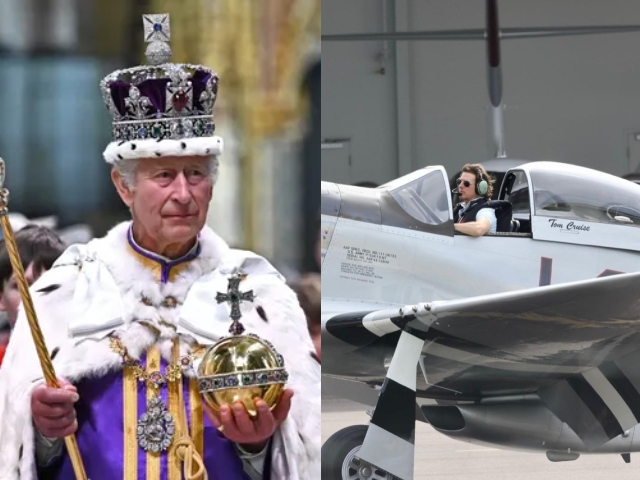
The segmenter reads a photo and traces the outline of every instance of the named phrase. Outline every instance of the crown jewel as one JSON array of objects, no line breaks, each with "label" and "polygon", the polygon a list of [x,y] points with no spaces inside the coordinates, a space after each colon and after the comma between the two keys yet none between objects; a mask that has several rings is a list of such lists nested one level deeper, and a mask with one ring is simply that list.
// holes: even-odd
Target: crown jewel
[{"label": "crown jewel", "polygon": [[200,65],[168,63],[172,52],[167,42],[170,40],[169,14],[155,14],[143,15],[144,37],[149,44],[146,50],[147,61],[152,65],[139,66],[115,71],[104,78],[100,85],[104,102],[113,118],[112,136],[114,141],[119,142],[153,139],[160,141],[166,139],[180,140],[197,137],[212,137],[215,129],[213,118],[213,109],[217,94],[219,78],[211,69]]}]

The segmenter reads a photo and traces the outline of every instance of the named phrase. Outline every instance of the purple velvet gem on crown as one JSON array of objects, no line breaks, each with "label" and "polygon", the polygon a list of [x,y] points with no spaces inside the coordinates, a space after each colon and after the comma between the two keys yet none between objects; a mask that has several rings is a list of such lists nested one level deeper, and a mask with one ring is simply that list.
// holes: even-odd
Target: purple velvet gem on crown
[{"label": "purple velvet gem on crown", "polygon": [[[125,105],[125,100],[129,95],[129,89],[134,84],[140,90],[140,95],[149,98],[151,105],[149,109],[150,116],[159,113],[163,115],[166,109],[167,101],[173,101],[172,105],[175,107],[177,102],[181,109],[176,108],[179,112],[186,106],[187,100],[186,96],[184,92],[179,92],[171,99],[167,99],[166,88],[171,79],[167,78],[149,78],[138,84],[122,80],[118,80],[111,82],[108,86],[115,106],[118,112],[122,116],[128,115],[128,111]],[[205,90],[207,82],[212,78],[212,74],[202,71],[195,71],[193,75],[188,79],[193,85],[194,108],[201,110],[202,106],[199,101],[201,95]],[[217,86],[217,81],[213,83]],[[214,92],[218,89],[214,88]]]}]

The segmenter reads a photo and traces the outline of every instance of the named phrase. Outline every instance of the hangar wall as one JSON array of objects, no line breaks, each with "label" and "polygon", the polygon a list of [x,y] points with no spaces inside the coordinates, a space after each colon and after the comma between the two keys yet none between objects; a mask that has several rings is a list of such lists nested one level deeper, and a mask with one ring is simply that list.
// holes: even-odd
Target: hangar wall
[{"label": "hangar wall", "polygon": [[[322,78],[322,112],[321,131],[323,140],[348,140],[337,142],[343,145],[341,149],[323,149],[322,154],[322,178],[335,181],[347,177],[342,183],[364,180],[375,180],[370,176],[375,171],[375,179],[392,178],[397,175],[395,126],[396,120],[394,70],[388,67],[386,74],[375,73],[382,67],[376,57],[382,53],[382,42],[322,42],[323,73]],[[322,1],[323,32],[355,32],[382,31],[382,1]],[[344,162],[351,156],[351,168],[345,168]]]},{"label": "hangar wall", "polygon": [[[381,183],[426,165],[442,164],[451,174],[466,162],[482,161],[492,156],[487,133],[486,43],[479,41],[428,41],[388,42],[386,49],[383,41],[323,42],[322,113],[322,179],[350,183],[366,180]],[[585,166],[620,175],[636,168],[640,154],[640,92],[640,32],[501,41],[506,129],[506,152],[509,157],[530,160],[556,160]],[[381,32],[385,20],[389,31],[484,28],[485,17],[484,2],[476,0],[322,0],[322,34]],[[611,0],[605,3],[595,0],[499,0],[500,28],[640,24],[640,13],[634,0]]]}]

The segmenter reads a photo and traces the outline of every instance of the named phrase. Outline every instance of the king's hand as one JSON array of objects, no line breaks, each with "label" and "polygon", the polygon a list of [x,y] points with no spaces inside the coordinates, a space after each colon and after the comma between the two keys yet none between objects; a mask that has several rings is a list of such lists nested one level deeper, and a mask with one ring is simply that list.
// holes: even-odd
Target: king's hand
[{"label": "king's hand", "polygon": [[36,427],[42,435],[48,438],[62,438],[72,434],[77,430],[77,426],[76,413],[74,403],[78,401],[79,397],[76,387],[69,382],[63,379],[59,379],[60,388],[51,387],[44,385],[40,385],[33,390],[31,398],[31,409],[33,421]]},{"label": "king's hand", "polygon": [[255,404],[257,412],[257,417],[252,419],[242,404],[238,402],[231,406],[225,404],[221,406],[219,418],[205,402],[203,402],[205,411],[212,422],[223,434],[228,439],[240,445],[243,449],[257,453],[263,449],[276,430],[288,415],[291,405],[293,390],[285,389],[276,407],[271,411],[265,401],[261,399],[255,399]]}]

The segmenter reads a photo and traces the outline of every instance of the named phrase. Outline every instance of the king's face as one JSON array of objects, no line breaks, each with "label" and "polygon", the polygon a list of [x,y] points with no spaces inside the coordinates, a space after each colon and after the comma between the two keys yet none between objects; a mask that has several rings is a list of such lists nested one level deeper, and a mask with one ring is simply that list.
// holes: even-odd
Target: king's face
[{"label": "king's face", "polygon": [[140,159],[135,174],[135,182],[133,188],[121,196],[132,212],[134,223],[147,239],[146,243],[150,246],[157,243],[162,251],[164,245],[177,245],[190,243],[204,226],[213,190],[211,177],[209,173],[209,160],[205,157],[192,156],[194,157],[171,157],[152,159]]}]

